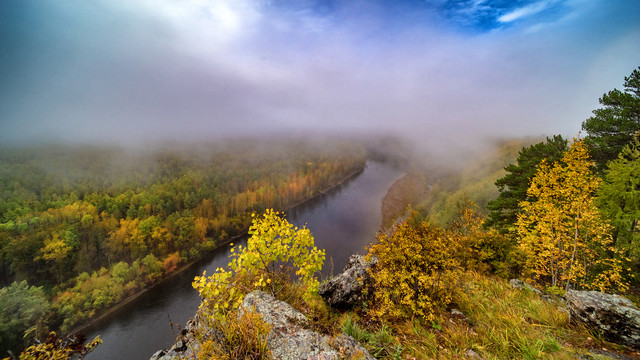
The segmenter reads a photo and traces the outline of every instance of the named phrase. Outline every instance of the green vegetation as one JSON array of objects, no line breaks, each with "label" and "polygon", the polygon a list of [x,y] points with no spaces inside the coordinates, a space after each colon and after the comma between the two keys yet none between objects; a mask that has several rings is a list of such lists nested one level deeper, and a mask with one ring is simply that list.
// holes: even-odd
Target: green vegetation
[{"label": "green vegetation", "polygon": [[6,345],[9,349],[17,349],[23,346],[23,334],[27,331],[40,335],[44,316],[48,314],[49,310],[49,302],[41,288],[27,285],[26,281],[14,282],[10,286],[0,289],[0,344]]},{"label": "green vegetation", "polygon": [[[19,149],[7,148],[0,153],[0,282],[12,289],[28,284],[39,287],[37,292],[46,296],[38,314],[44,314],[40,334],[48,328],[69,331],[73,326],[102,312],[125,298],[169,275],[181,265],[197,259],[207,252],[245,232],[251,221],[250,213],[270,208],[284,209],[314,196],[364,168],[365,150],[356,145],[333,141],[252,141],[232,141],[183,147],[171,146],[147,151],[106,147],[79,146],[75,147],[49,146]],[[16,348],[16,342],[33,324],[30,308],[19,319],[0,329],[1,349]],[[27,341],[36,333],[30,332]]]},{"label": "green vegetation", "polygon": [[632,142],[633,138],[640,130],[640,66],[625,78],[624,91],[614,89],[603,95],[598,101],[605,107],[593,111],[593,116],[583,122],[582,129],[588,133],[585,140],[591,152],[592,157],[596,163],[598,169],[601,173],[606,167],[608,162],[616,159],[624,147]]},{"label": "green vegetation", "polygon": [[604,216],[609,219],[614,228],[612,235],[615,246],[636,265],[636,273],[640,270],[637,266],[640,262],[640,235],[637,228],[640,217],[640,142],[636,136],[633,142],[625,147],[616,159],[608,163],[604,174],[602,183],[598,189],[597,203]]},{"label": "green vegetation", "polygon": [[[575,139],[570,144],[560,136],[526,147],[515,142],[502,144],[495,153],[473,169],[449,176],[435,185],[430,198],[390,233],[380,234],[368,253],[378,257],[378,265],[370,270],[374,282],[366,292],[362,303],[350,311],[342,312],[319,305],[318,297],[308,291],[314,288],[299,281],[289,286],[279,284],[282,289],[303,287],[306,291],[288,292],[291,303],[309,315],[315,328],[331,335],[343,331],[357,339],[378,359],[456,359],[468,357],[471,350],[485,359],[573,359],[589,355],[589,348],[603,348],[624,353],[629,351],[622,346],[606,343],[596,334],[571,321],[558,296],[568,289],[588,289],[624,293],[631,278],[629,263],[638,268],[637,249],[639,142],[631,137],[623,145],[617,159],[608,163],[602,180],[595,171],[587,144],[595,138],[593,134],[586,140]],[[533,291],[514,289],[506,282],[505,276],[523,277],[547,292],[546,300]],[[252,278],[240,286],[246,294],[252,288],[265,288],[265,283]],[[518,162],[501,170],[496,166],[510,157]],[[205,304],[217,298],[204,292]],[[451,308],[460,309],[467,317],[462,317]],[[247,341],[239,340],[235,342],[241,349]],[[491,190],[487,186],[494,183],[499,188]],[[474,199],[481,200],[480,206],[475,205]],[[228,288],[221,298],[228,298]],[[497,199],[490,202],[492,192]],[[486,209],[490,210],[487,223]]]},{"label": "green vegetation", "polygon": [[502,233],[514,233],[514,225],[521,210],[519,203],[528,199],[530,195],[527,194],[531,181],[537,170],[537,166],[544,160],[551,163],[561,160],[563,154],[568,148],[568,142],[561,135],[557,135],[552,138],[547,138],[546,142],[542,142],[523,148],[519,151],[516,163],[508,165],[504,169],[508,173],[494,182],[499,191],[498,197],[487,204],[487,208],[489,211],[486,226],[495,228]]}]

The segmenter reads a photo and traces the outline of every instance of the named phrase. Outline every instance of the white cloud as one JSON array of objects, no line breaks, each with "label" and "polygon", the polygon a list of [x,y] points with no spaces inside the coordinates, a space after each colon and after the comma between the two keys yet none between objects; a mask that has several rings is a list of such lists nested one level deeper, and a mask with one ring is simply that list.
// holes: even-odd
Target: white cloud
[{"label": "white cloud", "polygon": [[523,7],[515,9],[511,11],[504,14],[497,19],[500,22],[505,23],[512,22],[519,19],[527,16],[534,15],[548,8],[552,4],[557,1],[551,0],[546,1],[541,1],[537,3],[533,3]]},{"label": "white cloud", "polygon": [[142,0],[145,10],[150,13],[154,13],[172,26],[183,35],[187,44],[199,44],[199,47],[212,47],[226,45],[236,42],[244,36],[260,18],[260,13],[255,2],[250,0],[187,0],[183,1],[163,0]]}]

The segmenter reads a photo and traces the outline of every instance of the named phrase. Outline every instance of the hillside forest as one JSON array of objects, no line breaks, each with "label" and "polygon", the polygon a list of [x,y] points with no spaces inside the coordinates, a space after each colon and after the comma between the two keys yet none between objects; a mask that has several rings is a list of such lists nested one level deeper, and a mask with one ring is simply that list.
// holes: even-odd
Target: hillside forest
[{"label": "hillside forest", "polygon": [[[316,248],[308,229],[297,229],[270,210],[254,217],[247,246],[232,247],[228,268],[196,278],[193,284],[203,299],[198,314],[207,323],[203,329],[196,329],[197,358],[271,359],[266,339],[270,329],[254,314],[237,310],[245,295],[258,289],[288,303],[308,317],[314,330],[334,337],[343,332],[358,340],[376,359],[456,359],[469,358],[504,359],[628,359],[640,356],[636,349],[610,342],[611,338],[597,330],[572,321],[562,299],[569,290],[589,290],[624,295],[638,303],[637,289],[640,260],[637,223],[640,217],[640,67],[625,79],[624,90],[613,89],[599,100],[603,106],[581,125],[586,134],[570,139],[557,135],[541,139],[497,141],[496,146],[474,165],[459,172],[446,171],[424,192],[416,188],[429,176],[419,162],[406,162],[411,174],[397,182],[388,193],[388,211],[397,213],[397,202],[411,198],[409,212],[379,234],[370,247],[364,261],[376,261],[367,271],[372,280],[351,308],[332,309],[318,293],[321,280],[312,275],[324,265],[324,250]],[[534,287],[518,291],[506,279],[519,278]],[[203,335],[212,329],[228,336],[222,342]],[[275,264],[284,264],[295,280]]]},{"label": "hillside forest", "polygon": [[3,350],[19,348],[33,337],[41,337],[54,328],[66,334],[74,326],[99,314],[128,296],[155,283],[211,250],[247,232],[251,212],[260,212],[267,208],[284,209],[314,196],[362,170],[365,163],[364,148],[341,141],[261,140],[247,139],[204,144],[178,145],[139,150],[112,146],[42,146],[1,149],[0,161],[0,281],[4,287],[0,290],[0,346]]},{"label": "hillside forest", "polygon": [[[13,307],[22,315],[0,324],[3,347],[20,347],[23,333],[40,336],[46,327],[67,330],[124,297],[174,271],[179,266],[248,229],[250,237],[246,246],[232,246],[229,266],[196,278],[192,284],[203,300],[197,314],[207,326],[194,336],[201,342],[197,359],[271,359],[264,341],[269,328],[251,312],[239,313],[238,307],[245,295],[257,289],[289,303],[308,317],[314,331],[334,336],[343,331],[357,340],[377,359],[461,359],[474,355],[489,359],[562,359],[591,358],[592,348],[617,356],[638,356],[637,350],[610,343],[601,334],[572,322],[560,299],[569,290],[591,290],[625,295],[637,303],[640,266],[640,183],[640,67],[625,78],[623,90],[613,89],[600,98],[601,107],[582,123],[583,132],[571,139],[560,135],[539,138],[501,140],[473,165],[460,171],[424,172],[430,168],[415,155],[398,162],[410,174],[388,193],[396,222],[387,216],[388,228],[373,238],[365,259],[377,258],[377,265],[367,271],[372,280],[353,309],[331,309],[317,293],[322,280],[316,277],[324,262],[324,250],[316,248],[310,230],[294,228],[277,211],[303,200],[361,170],[367,157],[364,148],[342,142],[312,145],[297,141],[210,145],[189,149],[171,149],[130,156],[115,148],[39,148],[4,150],[2,172],[3,205],[0,232],[3,288],[0,292],[0,312]],[[544,293],[545,299],[533,291],[521,291],[508,286],[508,278],[520,278]],[[411,198],[407,211],[397,211],[397,202]],[[464,314],[465,321],[457,321],[453,309]],[[212,329],[221,339],[205,337]]]}]

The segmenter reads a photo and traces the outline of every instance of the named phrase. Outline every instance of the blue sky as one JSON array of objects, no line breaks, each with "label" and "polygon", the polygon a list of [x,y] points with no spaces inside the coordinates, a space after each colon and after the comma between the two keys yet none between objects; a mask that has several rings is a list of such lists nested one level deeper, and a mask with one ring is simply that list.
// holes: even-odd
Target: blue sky
[{"label": "blue sky", "polygon": [[398,133],[432,146],[467,146],[488,136],[576,135],[604,92],[622,86],[623,78],[640,65],[640,2],[625,0],[459,0],[370,0],[331,1],[315,0],[76,0],[60,1],[2,0],[0,8],[0,142],[63,141],[143,141],[170,138],[197,139],[248,134],[275,134],[311,131],[349,133]]}]

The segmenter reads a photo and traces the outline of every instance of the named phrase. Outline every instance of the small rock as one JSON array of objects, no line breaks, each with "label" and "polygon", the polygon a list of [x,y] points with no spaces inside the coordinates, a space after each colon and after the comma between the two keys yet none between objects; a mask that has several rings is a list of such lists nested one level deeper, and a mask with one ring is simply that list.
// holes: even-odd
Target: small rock
[{"label": "small rock", "polygon": [[345,334],[341,334],[332,340],[331,343],[334,349],[337,349],[341,359],[349,359],[360,360],[369,359],[373,360],[366,349],[356,340],[352,337]]},{"label": "small rock", "polygon": [[452,318],[453,319],[458,323],[470,324],[469,320],[464,313],[454,308],[455,309],[452,309],[450,313]]},{"label": "small rock", "polygon": [[509,282],[512,288],[519,289],[526,289],[532,291],[538,295],[542,295],[542,292],[534,287],[523,281],[519,279],[511,279]]},{"label": "small rock", "polygon": [[368,270],[377,264],[378,259],[373,256],[369,262],[361,255],[352,255],[344,269],[343,273],[330,279],[327,283],[321,285],[318,293],[330,306],[338,308],[348,308],[358,304],[362,301],[362,292],[371,281],[371,277]]},{"label": "small rock", "polygon": [[157,360],[164,356],[165,355],[165,351],[163,350],[159,350],[151,356],[150,360]]},{"label": "small rock", "polygon": [[471,349],[467,349],[464,354],[468,359],[480,360],[484,360],[483,359],[481,356]]}]

